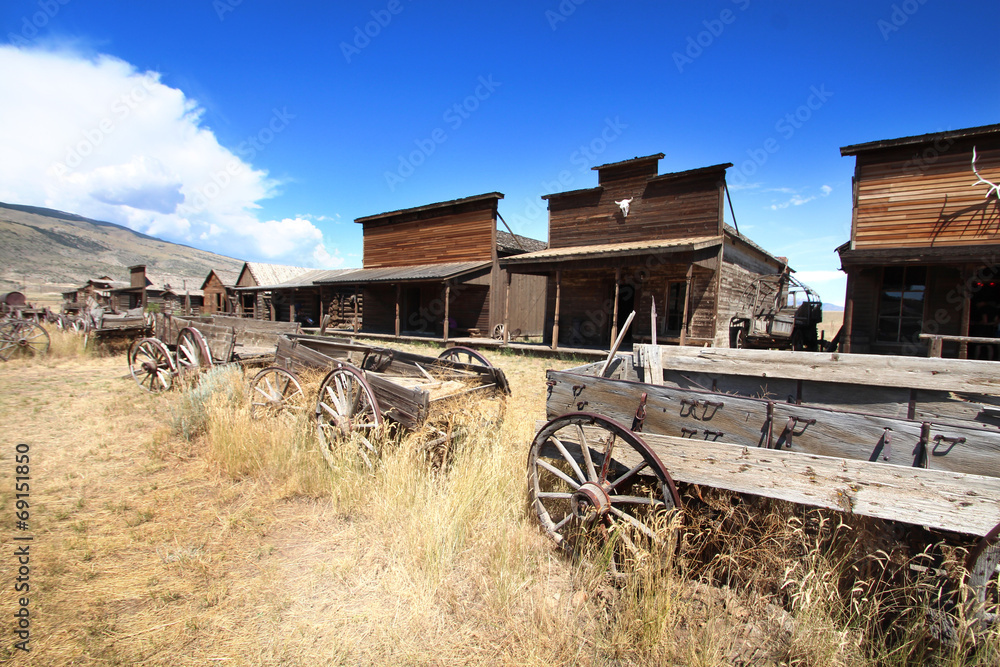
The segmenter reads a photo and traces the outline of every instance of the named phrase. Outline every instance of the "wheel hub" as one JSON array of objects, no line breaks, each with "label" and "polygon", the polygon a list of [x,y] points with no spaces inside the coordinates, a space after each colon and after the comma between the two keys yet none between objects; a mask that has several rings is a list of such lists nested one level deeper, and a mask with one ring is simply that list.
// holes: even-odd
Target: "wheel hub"
[{"label": "wheel hub", "polygon": [[150,361],[144,361],[141,366],[144,373],[148,375],[152,375],[156,373],[157,369],[156,365]]},{"label": "wheel hub", "polygon": [[571,502],[573,514],[579,519],[586,520],[593,515],[597,515],[592,518],[602,518],[609,513],[611,505],[610,497],[600,485],[589,482],[580,487],[572,496]]}]

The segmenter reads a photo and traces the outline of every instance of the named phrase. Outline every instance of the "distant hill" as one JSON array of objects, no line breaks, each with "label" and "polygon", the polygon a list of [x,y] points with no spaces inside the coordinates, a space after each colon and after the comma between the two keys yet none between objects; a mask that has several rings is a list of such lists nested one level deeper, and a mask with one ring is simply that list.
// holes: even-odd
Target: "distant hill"
[{"label": "distant hill", "polygon": [[94,220],[70,213],[44,208],[4,203],[0,202],[0,292],[22,285],[77,285],[90,278],[107,275],[120,280],[128,280],[128,265],[145,264],[150,275],[194,278],[199,280],[199,285],[187,285],[196,289],[212,268],[238,272],[242,265],[241,260],[161,240],[110,222]]},{"label": "distant hill", "polygon": [[844,311],[844,307],[835,304],[827,303],[823,303],[822,307],[824,311],[835,312],[840,312]]}]

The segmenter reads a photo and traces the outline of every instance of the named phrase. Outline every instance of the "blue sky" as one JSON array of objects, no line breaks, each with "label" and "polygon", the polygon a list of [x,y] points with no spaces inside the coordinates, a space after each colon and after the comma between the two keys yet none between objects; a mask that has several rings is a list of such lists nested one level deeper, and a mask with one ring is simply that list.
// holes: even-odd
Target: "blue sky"
[{"label": "blue sky", "polygon": [[1000,55],[995,46],[1000,18],[1000,3],[932,0],[805,2],[746,0],[691,2],[608,2],[599,0],[447,2],[384,0],[339,3],[208,0],[129,2],[85,0],[7,0],[0,10],[0,201],[47,206],[130,225],[140,231],[245,259],[325,267],[361,265],[361,230],[355,217],[492,191],[506,193],[500,212],[517,233],[545,239],[548,220],[541,194],[597,185],[592,166],[662,151],[661,173],[733,161],[728,177],[739,229],[774,254],[784,255],[827,302],[843,303],[844,285],[834,248],[849,238],[853,159],[839,156],[841,145],[1000,122]]}]

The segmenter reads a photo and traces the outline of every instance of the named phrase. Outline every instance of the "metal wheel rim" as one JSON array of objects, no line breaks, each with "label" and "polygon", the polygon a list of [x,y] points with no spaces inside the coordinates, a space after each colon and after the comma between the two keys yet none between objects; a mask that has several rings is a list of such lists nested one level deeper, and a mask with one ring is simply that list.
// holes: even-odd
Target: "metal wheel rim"
[{"label": "metal wheel rim", "polygon": [[193,327],[184,327],[179,331],[176,347],[176,367],[182,371],[213,367],[213,362],[209,349],[200,331]]},{"label": "metal wheel rim", "polygon": [[332,448],[349,439],[356,441],[359,455],[368,468],[373,468],[379,454],[377,443],[379,433],[383,420],[376,398],[362,371],[349,366],[341,366],[330,371],[320,385],[315,412],[321,451],[331,465],[335,463]]},{"label": "metal wheel rim", "polygon": [[612,567],[643,557],[642,553],[662,539],[654,524],[664,513],[680,507],[680,500],[672,479],[657,456],[640,437],[615,421],[593,413],[570,413],[551,420],[537,432],[530,449],[528,466],[530,502],[545,532],[567,553],[578,556],[593,548],[604,549],[610,547],[612,553],[606,554]]},{"label": "metal wheel rim", "polygon": [[251,418],[258,419],[277,416],[282,413],[289,414],[300,414],[305,406],[305,397],[300,383],[295,375],[283,368],[274,366],[264,369],[257,373],[251,381],[249,391]]},{"label": "metal wheel rim", "polygon": [[493,365],[481,354],[477,351],[468,347],[456,346],[444,350],[437,359],[473,365],[479,365],[489,367]]},{"label": "metal wheel rim", "polygon": [[132,377],[141,388],[150,393],[160,393],[171,388],[176,371],[171,353],[162,342],[154,338],[143,338],[134,342],[129,351],[129,366]]}]

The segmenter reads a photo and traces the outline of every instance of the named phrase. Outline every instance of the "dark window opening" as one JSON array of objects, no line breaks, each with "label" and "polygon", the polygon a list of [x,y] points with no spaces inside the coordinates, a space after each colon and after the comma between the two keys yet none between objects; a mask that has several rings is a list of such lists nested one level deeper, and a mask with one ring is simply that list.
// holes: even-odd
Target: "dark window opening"
[{"label": "dark window opening", "polygon": [[922,327],[926,286],[926,267],[884,267],[878,312],[877,342],[901,343],[905,342],[918,343]]},{"label": "dark window opening", "polygon": [[666,317],[666,332],[669,334],[679,334],[682,329],[686,282],[675,282],[669,284],[667,289],[668,299]]}]

